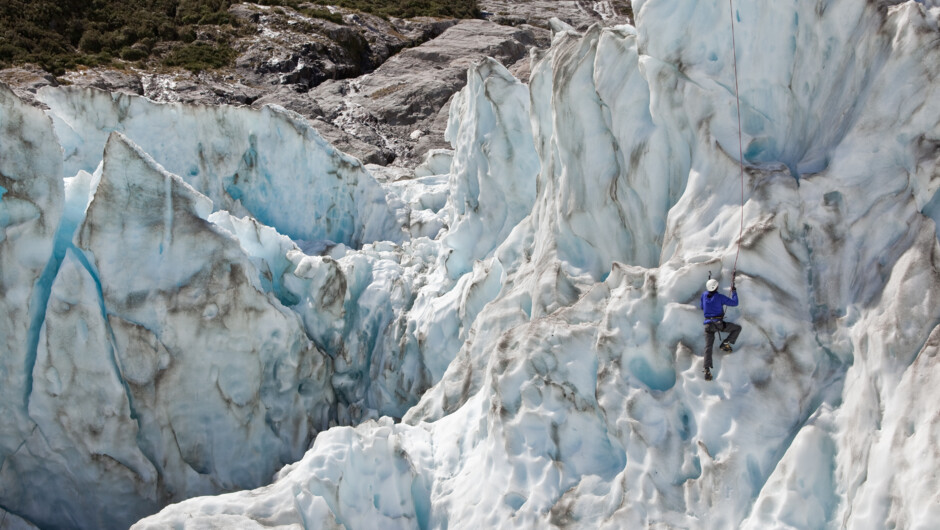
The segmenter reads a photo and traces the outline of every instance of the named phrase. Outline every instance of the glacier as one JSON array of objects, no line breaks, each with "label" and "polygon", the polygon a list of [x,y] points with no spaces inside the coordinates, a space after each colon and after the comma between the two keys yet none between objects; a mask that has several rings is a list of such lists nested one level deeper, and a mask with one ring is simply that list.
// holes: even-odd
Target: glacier
[{"label": "glacier", "polygon": [[[87,89],[42,88],[44,111],[28,106],[0,85],[0,282],[3,292],[0,452],[0,509],[40,527],[441,528],[445,527],[928,528],[940,527],[940,368],[940,197],[940,4],[934,0],[798,0],[768,3],[677,0],[634,0],[635,26],[592,27],[581,34],[555,20],[552,48],[534,52],[528,85],[491,59],[470,67],[467,85],[452,101],[446,136],[454,149],[434,152],[406,178],[388,179],[332,147],[289,110],[169,105]],[[728,286],[735,265],[741,305],[728,315],[745,328],[733,354],[715,356],[715,381],[702,379],[702,318],[696,302],[710,274]],[[735,22],[744,154],[740,161],[730,18]]]}]

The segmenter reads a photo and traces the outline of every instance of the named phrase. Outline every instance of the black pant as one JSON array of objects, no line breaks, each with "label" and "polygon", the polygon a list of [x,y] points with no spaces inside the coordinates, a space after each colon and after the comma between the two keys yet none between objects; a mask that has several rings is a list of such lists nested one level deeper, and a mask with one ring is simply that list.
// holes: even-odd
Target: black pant
[{"label": "black pant", "polygon": [[705,331],[706,343],[704,357],[704,368],[708,369],[712,369],[712,354],[715,332],[727,332],[731,334],[722,342],[734,344],[742,329],[740,325],[724,321],[717,321],[705,325]]}]

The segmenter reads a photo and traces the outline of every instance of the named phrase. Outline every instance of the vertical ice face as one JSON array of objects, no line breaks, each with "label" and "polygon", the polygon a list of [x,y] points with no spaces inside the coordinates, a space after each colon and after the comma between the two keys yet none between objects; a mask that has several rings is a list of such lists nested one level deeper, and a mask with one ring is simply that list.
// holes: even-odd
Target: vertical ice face
[{"label": "vertical ice face", "polygon": [[[3,504],[43,526],[122,528],[173,500],[264,484],[283,465],[297,460],[334,415],[330,360],[307,338],[300,319],[281,304],[250,257],[266,253],[206,220],[212,210],[212,201],[163,168],[120,133],[112,133],[105,148],[99,182],[72,245],[66,248],[61,261],[44,256],[56,277],[46,292],[37,326],[34,357],[18,356],[29,372],[25,383],[19,383],[20,395],[4,401],[14,412],[4,416],[3,441],[8,446],[0,477]],[[91,176],[84,173],[71,182],[75,210]],[[18,378],[11,369],[3,381],[4,391],[17,388]],[[49,499],[55,499],[57,510],[48,510]],[[40,113],[37,123],[49,123]]]},{"label": "vertical ice face", "polygon": [[[39,524],[54,526],[66,523],[81,527],[112,527],[116,521],[130,521],[145,515],[161,505],[165,497],[158,487],[158,470],[137,445],[140,433],[118,359],[95,279],[73,250],[69,249],[53,284],[40,336],[29,402],[29,417],[36,422],[36,430],[27,442],[32,470],[20,474],[18,481],[4,483],[4,490],[21,490],[25,503],[16,506]],[[70,491],[71,495],[58,497],[58,510],[43,510],[46,500],[34,493],[45,488],[54,491]],[[104,512],[93,507],[114,506]]]},{"label": "vertical ice face", "polygon": [[[104,300],[110,315],[123,321],[124,334],[153,334],[155,365],[143,371],[133,382],[148,399],[154,437],[173,434],[180,452],[179,473],[195,471],[213,478],[216,487],[234,487],[265,480],[277,466],[292,460],[304,449],[313,435],[326,425],[332,397],[328,382],[328,360],[308,341],[298,318],[260,288],[257,272],[236,241],[205,220],[212,204],[174,175],[165,172],[125,138],[114,134],[106,147],[103,177],[77,238],[77,245],[87,252],[99,278]],[[128,340],[129,350],[121,353],[133,357],[141,340]],[[171,357],[168,367],[161,358],[163,348]],[[219,415],[217,411],[228,409],[232,413]]]},{"label": "vertical ice face", "polygon": [[28,417],[27,406],[33,382],[33,369],[45,305],[53,279],[43,272],[52,255],[55,233],[62,211],[63,196],[61,151],[49,120],[42,112],[23,103],[5,85],[0,85],[0,480],[4,485],[0,490],[0,505],[15,506],[27,500],[22,489],[6,487],[21,481],[21,475],[30,469],[27,442],[36,431],[36,424]]},{"label": "vertical ice face", "polygon": [[505,240],[509,233],[531,210],[535,196],[539,164],[533,144],[529,113],[529,98],[527,89],[494,59],[487,59],[469,69],[467,87],[459,92],[452,103],[446,136],[455,147],[450,187],[452,191],[446,207],[449,217],[449,231],[443,239],[444,246],[451,250],[447,260],[448,273],[455,279],[470,271],[474,260],[487,258],[497,246]]},{"label": "vertical ice face", "polygon": [[65,151],[65,176],[73,176],[78,170],[93,171],[100,161],[103,146],[111,131],[122,132],[169,171],[180,176],[195,189],[209,197],[218,209],[226,209],[239,216],[250,214],[261,222],[297,240],[326,240],[354,247],[377,240],[401,241],[403,233],[381,187],[357,160],[333,148],[300,116],[274,106],[259,110],[230,107],[209,107],[154,103],[144,98],[89,89],[49,88],[37,96],[48,106]]},{"label": "vertical ice face", "polygon": [[[890,2],[831,2],[818,6],[803,2],[775,2],[771,5],[734,2],[740,93],[746,160],[752,164],[783,163],[796,176],[827,168],[829,152],[842,140],[868,102],[868,92],[889,56],[891,33],[880,31]],[[682,1],[673,3],[642,0],[635,3],[640,51],[650,69],[661,77],[657,80],[650,76],[651,84],[670,83],[673,90],[661,92],[665,102],[681,105],[691,127],[712,132],[722,149],[729,153],[737,153],[736,123],[729,9],[728,3],[700,6]],[[668,107],[660,107],[663,116],[669,118]],[[674,23],[683,26],[681,31],[674,30]],[[706,90],[710,97],[697,97]]]},{"label": "vertical ice face", "polygon": [[[142,527],[224,515],[244,523],[264,512],[261,495],[282,506],[283,523],[358,525],[361,515],[392,524],[459,527],[520,526],[734,528],[803,527],[932,527],[938,525],[936,396],[927,389],[934,378],[940,306],[940,247],[934,222],[940,178],[940,116],[937,6],[932,2],[793,1],[768,4],[684,1],[636,0],[637,28],[591,29],[583,35],[557,32],[552,49],[536,58],[530,84],[532,129],[540,167],[533,210],[476,269],[415,308],[416,336],[450,347],[455,336],[460,350],[436,384],[397,426],[366,425],[323,436],[300,464],[285,470],[269,490],[188,501],[141,523]],[[695,304],[710,270],[728,285],[743,215],[737,283],[743,304],[728,315],[746,327],[733,354],[716,356],[717,379],[709,384],[701,379],[702,314]],[[742,207],[729,17],[736,23],[745,166]],[[468,322],[453,317],[457,300],[470,301],[470,279],[486,299]],[[395,502],[379,502],[369,488],[379,477]],[[373,459],[369,469],[353,469],[360,459]]]},{"label": "vertical ice face", "polygon": [[[688,167],[680,145],[662,129],[655,128],[650,111],[650,89],[637,66],[638,59],[633,32],[629,27],[603,31],[595,26],[582,37],[572,33],[560,33],[551,52],[540,58],[534,66],[532,78],[533,96],[541,99],[533,116],[541,135],[540,199],[536,212],[543,233],[553,235],[540,239],[536,249],[536,259],[543,255],[558,259],[570,275],[588,274],[594,280],[601,279],[609,270],[613,260],[651,267],[659,262],[667,213],[682,191]],[[616,237],[609,237],[607,230],[598,231],[597,227],[620,227]]]},{"label": "vertical ice face", "polygon": [[[285,284],[300,296],[293,308],[302,316],[310,336],[335,358],[333,380],[339,403],[339,420],[355,422],[378,413],[400,418],[428,386],[439,380],[465,339],[477,314],[500,290],[501,269],[492,254],[533,206],[538,160],[532,144],[527,90],[495,61],[485,61],[470,69],[467,86],[453,105],[449,133],[458,148],[454,155],[440,153],[427,165],[441,172],[443,163],[452,158],[451,173],[436,181],[427,176],[415,182],[398,182],[389,186],[413,207],[413,211],[422,211],[430,223],[446,221],[436,241],[421,237],[413,224],[411,240],[399,246],[377,243],[332,259],[293,253],[294,273]],[[440,182],[449,177],[447,187]]]}]

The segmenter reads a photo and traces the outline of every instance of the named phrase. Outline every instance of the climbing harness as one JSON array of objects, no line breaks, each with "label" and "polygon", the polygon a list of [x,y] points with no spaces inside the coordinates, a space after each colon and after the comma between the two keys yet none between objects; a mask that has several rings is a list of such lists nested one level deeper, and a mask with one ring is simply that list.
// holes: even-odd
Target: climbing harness
[{"label": "climbing harness", "polygon": [[736,268],[740,251],[741,238],[743,238],[744,216],[744,177],[743,154],[743,147],[741,117],[736,54],[736,46],[734,28],[734,15],[733,0],[729,0],[729,12],[731,20],[732,48],[735,83],[735,93],[737,110],[739,149],[739,158],[741,189],[741,216],[739,236],[737,243],[737,248],[733,268],[731,284],[733,289],[735,285]]}]

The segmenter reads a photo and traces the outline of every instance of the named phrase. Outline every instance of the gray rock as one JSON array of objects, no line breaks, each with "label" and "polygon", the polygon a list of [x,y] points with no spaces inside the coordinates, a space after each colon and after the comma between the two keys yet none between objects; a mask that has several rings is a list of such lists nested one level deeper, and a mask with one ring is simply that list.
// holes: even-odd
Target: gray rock
[{"label": "gray rock", "polygon": [[404,51],[391,59],[376,72],[359,80],[358,87],[364,106],[390,125],[412,125],[435,114],[451,96],[466,83],[466,71],[470,65],[486,57],[492,57],[508,66],[526,56],[528,48],[537,44],[531,30],[502,26],[480,20],[467,20],[450,29],[438,38],[416,48]]},{"label": "gray rock", "polygon": [[[182,70],[142,70],[131,67],[97,67],[68,72],[60,78],[62,83],[145,96],[157,102],[180,102],[206,104],[250,104],[263,96],[302,93],[325,81],[359,76],[372,71],[394,54],[433,38],[455,24],[456,20],[421,17],[407,20],[392,18],[386,20],[380,17],[336,8],[343,17],[343,25],[304,15],[289,8],[278,8],[245,3],[233,5],[230,10],[245,29],[243,35],[231,43],[239,54],[233,68],[195,74]],[[55,78],[36,67],[0,70],[0,80],[11,86],[20,98],[33,103],[31,95],[41,86],[59,84]],[[157,46],[157,53],[169,51],[169,44]],[[302,114],[308,117],[318,115],[313,108]],[[281,92],[280,87],[288,87],[289,91]],[[299,106],[290,102],[286,107]],[[196,37],[208,38],[208,34]]]},{"label": "gray rock", "polygon": [[236,4],[229,11],[244,24],[254,28],[255,35],[240,40],[234,45],[240,54],[236,62],[236,69],[247,84],[256,86],[273,85],[292,85],[296,91],[305,91],[327,80],[351,78],[372,71],[391,56],[403,49],[437,36],[457,21],[420,18],[410,20],[392,19],[386,20],[376,16],[339,10],[343,15],[344,25],[308,16],[286,8],[276,8],[251,4]]},{"label": "gray rock", "polygon": [[438,37],[417,47],[406,50],[391,58],[372,73],[353,80],[326,82],[309,92],[323,111],[323,118],[343,130],[376,147],[393,150],[398,164],[414,162],[430,149],[447,147],[443,140],[449,98],[466,84],[466,71],[470,65],[490,56],[508,67],[528,57],[528,50],[547,41],[548,31],[530,26],[510,27],[483,20],[465,20],[450,28]]},{"label": "gray rock", "polygon": [[396,156],[393,150],[368,143],[353,135],[318,117],[312,123],[320,134],[338,149],[346,153],[352,154],[367,164],[387,165],[393,161]]},{"label": "gray rock", "polygon": [[228,73],[216,73],[202,72],[195,74],[185,71],[179,71],[171,73],[152,73],[139,72],[143,91],[141,95],[158,102],[177,102],[207,104],[250,104],[266,93],[264,89],[245,84],[235,75]]},{"label": "gray rock", "polygon": [[595,23],[610,24],[619,24],[627,22],[633,15],[629,0],[479,0],[478,4],[484,18],[500,24],[516,26],[523,24],[529,24],[548,29],[550,18],[557,18],[578,30],[583,30]]},{"label": "gray rock", "polygon": [[144,89],[140,73],[133,70],[95,69],[86,69],[66,73],[61,79],[67,84],[72,84],[102,89],[114,92],[119,92],[137,95],[144,95]]},{"label": "gray rock", "polygon": [[24,66],[0,70],[0,82],[8,86],[14,93],[19,98],[26,103],[36,105],[35,94],[40,87],[47,86],[58,86],[59,84],[55,77],[35,66],[29,65]]}]

